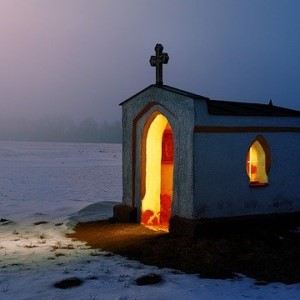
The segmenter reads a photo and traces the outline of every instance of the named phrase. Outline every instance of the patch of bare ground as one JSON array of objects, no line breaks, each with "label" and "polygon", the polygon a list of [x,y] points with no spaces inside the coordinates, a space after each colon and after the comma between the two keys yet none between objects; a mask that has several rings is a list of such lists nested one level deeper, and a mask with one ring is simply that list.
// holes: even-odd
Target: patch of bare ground
[{"label": "patch of bare ground", "polygon": [[223,279],[232,278],[240,274],[256,279],[258,284],[266,284],[270,282],[281,282],[289,284],[300,282],[300,234],[296,232],[286,229],[254,228],[211,234],[196,239],[174,236],[164,232],[151,230],[139,224],[115,223],[109,220],[94,222],[80,223],[76,226],[75,232],[67,236],[85,242],[92,248],[106,250],[149,265],[155,265],[161,268],[165,267],[189,273],[199,274],[203,278],[218,278]]}]

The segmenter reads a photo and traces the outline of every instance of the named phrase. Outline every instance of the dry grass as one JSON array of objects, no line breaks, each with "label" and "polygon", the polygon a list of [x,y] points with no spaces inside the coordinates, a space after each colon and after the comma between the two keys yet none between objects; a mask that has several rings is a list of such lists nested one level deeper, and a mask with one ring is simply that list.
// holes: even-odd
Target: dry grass
[{"label": "dry grass", "polygon": [[86,242],[91,247],[108,251],[151,265],[171,268],[188,273],[195,273],[207,278],[232,278],[240,273],[256,279],[260,285],[269,282],[300,283],[300,235],[287,229],[275,230],[260,228],[253,228],[239,232],[231,232],[206,236],[196,239],[177,237],[161,232],[153,231],[138,224],[115,223],[108,220],[95,222],[79,223],[75,229],[75,233],[68,235],[69,237]]}]

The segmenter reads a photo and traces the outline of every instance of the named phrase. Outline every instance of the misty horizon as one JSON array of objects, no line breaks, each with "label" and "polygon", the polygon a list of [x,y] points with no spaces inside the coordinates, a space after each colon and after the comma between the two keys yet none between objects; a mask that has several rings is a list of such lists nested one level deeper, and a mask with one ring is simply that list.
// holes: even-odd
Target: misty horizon
[{"label": "misty horizon", "polygon": [[122,143],[122,130],[120,121],[106,122],[108,121],[97,121],[91,117],[76,121],[72,119],[62,116],[47,116],[36,119],[32,119],[23,117],[7,118],[0,118],[0,140],[29,141],[65,142],[105,143]]}]

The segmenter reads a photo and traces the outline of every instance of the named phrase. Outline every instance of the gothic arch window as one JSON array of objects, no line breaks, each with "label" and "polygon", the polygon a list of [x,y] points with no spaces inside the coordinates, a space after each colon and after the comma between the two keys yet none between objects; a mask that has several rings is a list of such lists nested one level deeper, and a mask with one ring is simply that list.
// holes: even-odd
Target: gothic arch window
[{"label": "gothic arch window", "polygon": [[270,170],[271,157],[269,145],[263,136],[257,136],[255,140],[252,143],[248,150],[246,158],[246,170],[250,181],[249,182],[250,186],[263,186],[268,185],[268,177]]}]

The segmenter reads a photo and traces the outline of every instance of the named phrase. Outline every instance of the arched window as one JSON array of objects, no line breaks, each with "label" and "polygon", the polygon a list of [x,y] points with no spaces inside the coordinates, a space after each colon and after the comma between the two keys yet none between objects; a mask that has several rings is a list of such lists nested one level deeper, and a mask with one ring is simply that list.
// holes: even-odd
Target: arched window
[{"label": "arched window", "polygon": [[258,136],[252,143],[248,150],[246,160],[246,167],[247,173],[249,177],[251,186],[263,186],[268,184],[268,175],[270,171],[270,164],[271,160],[270,155],[270,149],[267,142],[262,136]]}]

